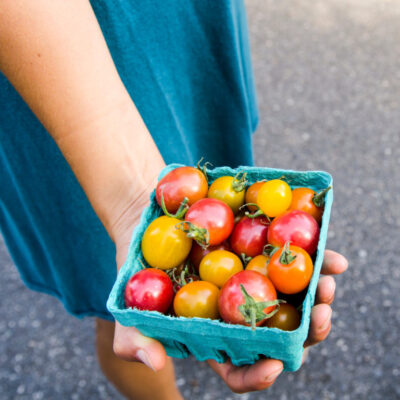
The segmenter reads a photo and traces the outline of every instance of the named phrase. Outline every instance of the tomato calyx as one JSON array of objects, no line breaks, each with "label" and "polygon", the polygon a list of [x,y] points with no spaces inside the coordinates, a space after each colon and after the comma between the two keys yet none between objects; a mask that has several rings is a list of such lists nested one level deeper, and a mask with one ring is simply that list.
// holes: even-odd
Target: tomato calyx
[{"label": "tomato calyx", "polygon": [[256,203],[247,203],[245,204],[239,208],[239,210],[243,210],[245,207],[249,206],[253,206],[257,208],[257,209],[258,210],[253,213],[249,213],[251,212],[247,211],[244,213],[246,217],[253,219],[259,217],[259,216],[263,216],[267,219],[270,224],[271,220],[260,208]]},{"label": "tomato calyx", "polygon": [[200,164],[204,161],[204,157],[201,157],[201,158],[196,165],[197,169],[201,171],[205,177],[207,182],[209,182],[208,176],[207,173],[207,166],[213,166],[213,164],[207,161],[205,161],[203,165]]},{"label": "tomato calyx", "polygon": [[176,228],[181,230],[187,234],[187,237],[194,239],[199,245],[205,249],[209,246],[209,233],[207,229],[203,228],[201,228],[192,223],[187,221],[183,221],[182,223],[177,223]]},{"label": "tomato calyx", "polygon": [[248,266],[246,265],[251,261],[253,257],[249,256],[248,255],[247,257],[245,253],[241,253],[240,257],[244,265],[244,266]]},{"label": "tomato calyx", "polygon": [[288,265],[292,263],[296,258],[297,256],[293,254],[290,250],[289,245],[290,247],[290,241],[286,242],[283,248],[282,253],[280,257],[280,263],[284,265]]},{"label": "tomato calyx", "polygon": [[279,247],[271,244],[266,244],[263,249],[262,254],[263,255],[267,257],[271,257],[275,252],[279,250]]},{"label": "tomato calyx", "polygon": [[190,262],[186,262],[179,266],[166,271],[171,280],[173,284],[173,288],[175,293],[183,286],[194,281],[199,280],[199,278],[196,274],[193,267]]},{"label": "tomato calyx", "polygon": [[[238,307],[239,311],[243,316],[246,323],[250,325],[253,331],[254,331],[258,322],[262,321],[271,317],[277,313],[279,309],[280,303],[284,303],[284,300],[279,300],[256,302],[252,296],[251,297],[241,283],[240,287],[245,300],[245,302]],[[267,314],[264,312],[265,308],[272,306],[276,306],[274,310]]]},{"label": "tomato calyx", "polygon": [[239,171],[234,177],[232,183],[232,189],[236,192],[241,192],[245,189],[247,184],[248,184],[247,176],[247,172]]},{"label": "tomato calyx", "polygon": [[330,186],[326,188],[315,194],[314,195],[312,199],[313,202],[316,207],[321,208],[324,206],[325,202],[325,195],[328,191],[332,189],[332,186]]},{"label": "tomato calyx", "polygon": [[181,203],[176,213],[174,214],[169,213],[166,207],[163,195],[163,191],[161,194],[161,207],[165,215],[169,217],[179,219],[183,219],[189,207],[188,202],[189,200],[186,196],[184,199]]}]

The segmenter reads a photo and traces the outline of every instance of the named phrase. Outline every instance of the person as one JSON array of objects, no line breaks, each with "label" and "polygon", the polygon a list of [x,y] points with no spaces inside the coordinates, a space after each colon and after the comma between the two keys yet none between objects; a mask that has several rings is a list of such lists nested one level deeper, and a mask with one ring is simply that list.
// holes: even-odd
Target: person
[{"label": "person", "polygon": [[[138,330],[114,323],[106,308],[106,300],[115,278],[115,254],[118,269],[124,263],[132,231],[165,163],[176,162],[191,165],[203,156],[215,165],[252,165],[251,137],[258,120],[247,33],[245,10],[242,0],[216,1],[161,1],[75,0],[1,0],[0,5],[0,141],[0,171],[1,193],[0,224],[6,244],[23,280],[29,288],[57,296],[70,313],[78,317],[96,316],[98,360],[105,375],[127,398],[165,400],[182,398],[175,385],[173,364],[158,341],[142,336]],[[273,383],[283,369],[280,360],[260,360],[252,366],[236,367],[229,363],[219,364],[211,360],[209,364],[234,392],[242,392],[265,389]],[[333,278],[325,275],[319,282],[316,304],[313,309],[307,347],[325,339],[331,327],[331,307],[335,286]],[[344,257],[332,251],[326,251],[323,272],[330,275],[343,272],[348,265]]]}]

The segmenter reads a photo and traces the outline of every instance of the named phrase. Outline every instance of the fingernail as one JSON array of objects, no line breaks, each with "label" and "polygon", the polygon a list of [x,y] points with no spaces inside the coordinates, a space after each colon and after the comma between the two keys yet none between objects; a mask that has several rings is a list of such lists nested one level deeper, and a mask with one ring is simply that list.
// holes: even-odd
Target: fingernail
[{"label": "fingernail", "polygon": [[332,309],[330,309],[329,312],[329,314],[327,318],[324,322],[319,328],[320,331],[324,331],[328,328],[331,321]]},{"label": "fingernail", "polygon": [[273,382],[281,373],[283,369],[284,368],[281,368],[271,374],[267,377],[266,378],[266,382],[269,383]]},{"label": "fingernail", "polygon": [[155,372],[156,372],[146,352],[142,349],[139,349],[136,354],[136,358],[142,362],[144,364]]}]

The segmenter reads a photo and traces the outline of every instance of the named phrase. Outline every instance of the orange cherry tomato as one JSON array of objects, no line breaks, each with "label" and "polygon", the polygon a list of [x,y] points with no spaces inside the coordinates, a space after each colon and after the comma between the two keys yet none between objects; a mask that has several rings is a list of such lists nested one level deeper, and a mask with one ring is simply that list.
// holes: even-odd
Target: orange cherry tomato
[{"label": "orange cherry tomato", "polygon": [[246,267],[246,270],[250,270],[258,272],[267,277],[268,277],[267,269],[269,257],[268,257],[264,255],[258,255],[250,260]]},{"label": "orange cherry tomato", "polygon": [[[255,203],[257,202],[257,198],[258,192],[261,187],[265,182],[264,181],[260,181],[251,185],[247,190],[245,196],[245,202],[246,204],[251,203]],[[247,206],[250,212],[256,212],[258,207],[254,206]]]},{"label": "orange cherry tomato", "polygon": [[186,234],[180,230],[175,226],[183,221],[166,216],[162,216],[152,221],[144,233],[142,240],[141,247],[143,255],[147,263],[152,267],[164,270],[176,267],[186,259],[190,252],[192,244],[192,239],[188,238]]},{"label": "orange cherry tomato", "polygon": [[315,197],[317,194],[315,191],[309,188],[301,187],[303,188],[297,188],[292,191],[292,201],[289,210],[300,210],[305,212],[309,214],[314,217],[319,224],[321,223],[323,213],[324,209],[324,206],[320,207],[317,206],[314,201]]},{"label": "orange cherry tomato", "polygon": [[173,304],[174,311],[177,316],[192,318],[194,317],[216,319],[219,317],[218,306],[219,289],[212,283],[204,281],[194,281],[185,285],[176,293]]},{"label": "orange cherry tomato", "polygon": [[259,190],[257,196],[257,204],[265,215],[272,218],[277,216],[281,214],[286,211],[289,207],[291,203],[292,199],[292,192],[290,186],[284,181],[279,179],[275,179],[264,183]]},{"label": "orange cherry tomato", "polygon": [[277,313],[270,318],[266,320],[265,325],[271,328],[276,328],[287,331],[292,331],[298,328],[301,322],[301,318],[299,313],[293,305],[286,303],[282,303],[284,304],[280,304],[280,307]]},{"label": "orange cherry tomato", "polygon": [[199,270],[200,278],[204,281],[210,282],[221,288],[230,277],[243,270],[243,264],[237,255],[231,252],[224,250],[215,250],[206,255],[201,261]]},{"label": "orange cherry tomato", "polygon": [[306,288],[310,281],[313,271],[313,263],[311,258],[307,252],[300,247],[289,245],[288,241],[285,246],[275,252],[271,257],[268,266],[268,277],[272,282],[278,291],[285,294],[294,294],[299,292]]}]

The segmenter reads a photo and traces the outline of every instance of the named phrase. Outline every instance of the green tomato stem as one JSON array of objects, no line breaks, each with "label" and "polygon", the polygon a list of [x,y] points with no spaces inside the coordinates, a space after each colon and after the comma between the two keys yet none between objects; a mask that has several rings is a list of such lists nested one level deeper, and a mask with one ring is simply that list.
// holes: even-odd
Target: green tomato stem
[{"label": "green tomato stem", "polygon": [[293,262],[296,258],[297,256],[293,254],[290,250],[289,245],[290,247],[290,243],[289,241],[285,243],[280,259],[280,263],[284,265],[288,265]]},{"label": "green tomato stem", "polygon": [[198,169],[203,173],[205,177],[207,182],[209,182],[208,176],[207,173],[207,166],[213,166],[213,164],[207,161],[202,165],[201,166],[202,161],[203,163],[204,157],[201,157],[197,164],[197,169]]},{"label": "green tomato stem", "polygon": [[266,244],[263,248],[262,254],[267,257],[271,257],[275,252],[279,250],[279,247],[271,244]]},{"label": "green tomato stem", "polygon": [[241,171],[237,173],[233,179],[232,184],[232,189],[236,192],[241,192],[245,189],[248,182],[247,178],[246,180],[247,174],[247,172],[246,172]]},{"label": "green tomato stem", "polygon": [[[251,297],[241,283],[240,287],[245,300],[245,302],[238,307],[239,311],[240,311],[244,318],[245,322],[251,326],[252,330],[255,330],[257,323],[265,319],[272,317],[279,309],[281,303],[286,302],[282,300],[276,300],[260,302],[256,302],[252,296]],[[272,306],[276,306],[274,310],[270,313],[266,314],[264,311],[265,308],[271,307]]]},{"label": "green tomato stem", "polygon": [[330,186],[313,195],[312,201],[316,207],[321,208],[324,206],[325,202],[325,195],[328,191],[332,189],[332,186]]},{"label": "green tomato stem", "polygon": [[244,265],[245,267],[252,259],[252,257],[248,256],[247,257],[245,253],[241,253],[241,258]]},{"label": "green tomato stem", "polygon": [[181,230],[187,234],[187,237],[194,239],[201,247],[206,248],[209,246],[209,233],[207,229],[198,227],[192,223],[187,221],[182,221],[184,222],[179,223],[175,226],[176,228]]},{"label": "green tomato stem", "polygon": [[187,197],[186,196],[182,202],[181,202],[180,206],[175,214],[171,214],[167,209],[165,203],[163,195],[163,191],[161,194],[161,207],[165,215],[169,217],[179,219],[183,219],[188,209],[189,209],[188,202],[189,201]]},{"label": "green tomato stem", "polygon": [[248,211],[245,212],[245,216],[252,219],[256,218],[260,216],[265,216],[269,223],[270,222],[271,222],[270,218],[264,213],[256,203],[247,203],[243,205],[238,209],[240,210],[244,209],[247,206],[253,206],[257,208],[257,211],[253,213],[253,214]]}]

